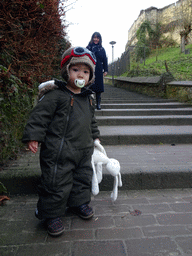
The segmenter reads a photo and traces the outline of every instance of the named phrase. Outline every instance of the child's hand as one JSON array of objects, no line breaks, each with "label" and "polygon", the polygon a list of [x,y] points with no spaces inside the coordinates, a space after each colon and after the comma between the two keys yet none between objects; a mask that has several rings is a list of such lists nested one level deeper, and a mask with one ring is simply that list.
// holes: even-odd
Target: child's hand
[{"label": "child's hand", "polygon": [[106,152],[104,148],[101,144],[99,139],[98,138],[94,140],[94,146],[105,155],[107,156]]},{"label": "child's hand", "polygon": [[36,153],[38,149],[38,142],[36,141],[30,141],[29,140],[28,145],[29,150],[30,150],[34,153]]}]

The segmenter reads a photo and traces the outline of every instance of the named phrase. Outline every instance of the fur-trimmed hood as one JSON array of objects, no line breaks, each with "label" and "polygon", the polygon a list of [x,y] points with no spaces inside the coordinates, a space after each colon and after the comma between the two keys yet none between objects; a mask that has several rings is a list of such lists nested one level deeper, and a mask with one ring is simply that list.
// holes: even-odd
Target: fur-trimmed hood
[{"label": "fur-trimmed hood", "polygon": [[49,80],[49,81],[42,83],[38,86],[39,91],[38,94],[38,100],[42,98],[43,95],[47,93],[47,92],[58,88],[59,87],[55,84],[55,80]]},{"label": "fur-trimmed hood", "polygon": [[[52,90],[59,89],[69,91],[66,86],[67,84],[63,81],[58,80],[54,79],[56,80],[50,80],[46,82],[40,84],[38,88],[39,90],[38,96],[38,100],[42,98],[43,96],[44,95],[48,92]],[[88,88],[90,87],[83,87],[81,90],[81,94],[85,94],[87,95],[95,93],[93,91]]]}]

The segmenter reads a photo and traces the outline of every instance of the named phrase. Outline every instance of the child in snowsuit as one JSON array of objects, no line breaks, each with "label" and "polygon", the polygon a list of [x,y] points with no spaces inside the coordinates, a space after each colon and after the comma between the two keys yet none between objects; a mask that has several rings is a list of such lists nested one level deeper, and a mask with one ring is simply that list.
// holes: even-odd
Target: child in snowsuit
[{"label": "child in snowsuit", "polygon": [[94,108],[91,95],[93,92],[87,88],[94,80],[94,74],[96,58],[88,49],[80,47],[76,47],[66,50],[62,56],[61,69],[61,74],[65,82],[55,80],[53,86],[46,86],[40,90],[39,102],[34,108],[26,125],[22,141],[28,143],[28,147],[33,153],[37,153],[38,144],[41,143],[40,155],[41,177],[41,182],[38,188],[39,199],[37,205],[36,216],[41,220],[46,220],[48,234],[56,236],[62,234],[64,230],[61,217],[65,212],[66,206],[70,207],[73,212],[84,219],[90,219],[93,215],[93,211],[89,204],[91,197],[91,185],[93,172],[91,162],[91,157],[93,153],[94,141],[99,138],[99,132],[94,114]]}]

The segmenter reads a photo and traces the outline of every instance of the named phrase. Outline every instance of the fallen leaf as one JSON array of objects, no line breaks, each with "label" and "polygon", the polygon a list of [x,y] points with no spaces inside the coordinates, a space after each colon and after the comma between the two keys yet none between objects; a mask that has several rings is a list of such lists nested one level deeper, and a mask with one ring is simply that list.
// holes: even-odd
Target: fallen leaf
[{"label": "fallen leaf", "polygon": [[0,195],[0,206],[5,205],[6,200],[10,200],[10,198],[4,195]]},{"label": "fallen leaf", "polygon": [[142,212],[139,210],[135,210],[129,213],[132,215],[135,216],[141,215]]}]

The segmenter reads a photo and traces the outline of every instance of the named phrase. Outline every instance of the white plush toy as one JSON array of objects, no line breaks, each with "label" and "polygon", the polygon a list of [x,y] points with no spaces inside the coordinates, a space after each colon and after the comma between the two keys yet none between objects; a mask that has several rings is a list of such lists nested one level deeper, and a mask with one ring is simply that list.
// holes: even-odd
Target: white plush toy
[{"label": "white plush toy", "polygon": [[102,165],[105,164],[106,166],[107,171],[113,176],[114,176],[114,181],[113,190],[111,194],[111,198],[113,202],[114,201],[117,199],[118,193],[118,186],[121,187],[122,185],[121,175],[120,170],[120,165],[118,160],[112,158],[108,158],[106,152],[104,148],[100,143],[98,139],[97,138],[94,142],[95,148],[94,146],[94,151],[92,157],[93,174],[92,183],[92,191],[93,195],[97,195],[99,192],[99,185],[98,185],[102,180]]}]

